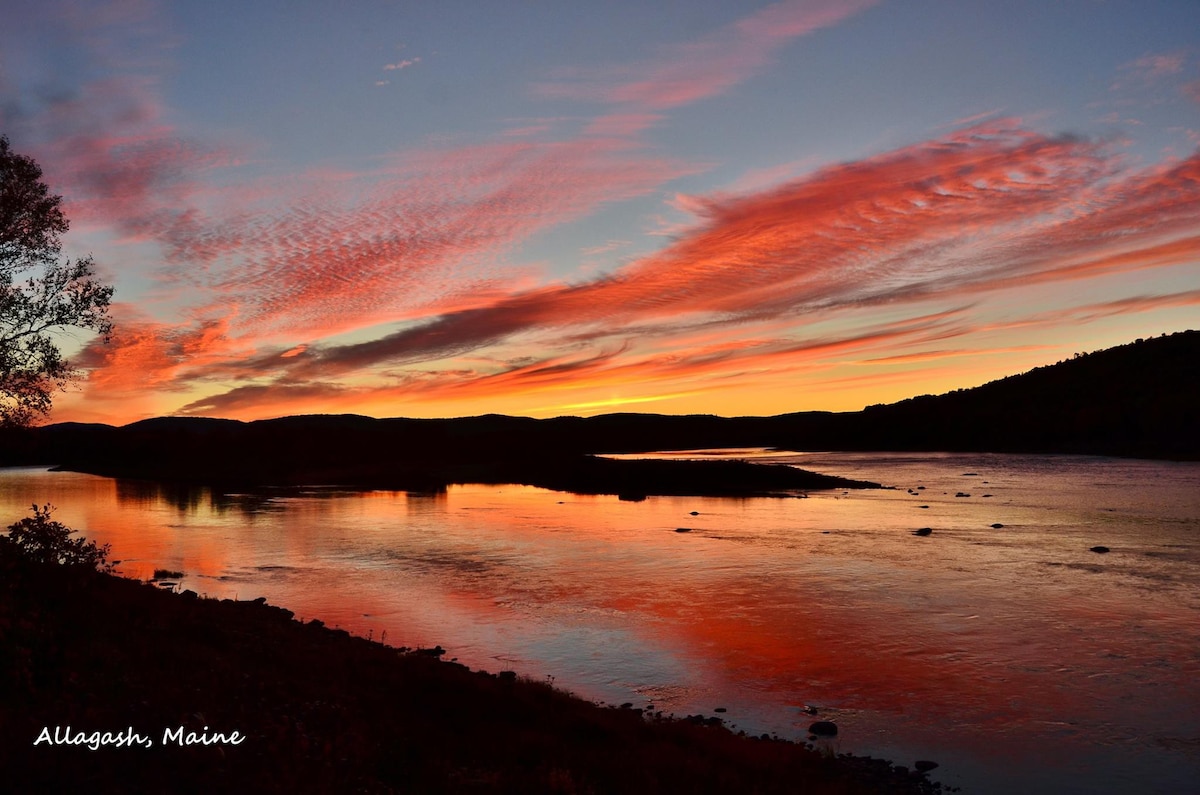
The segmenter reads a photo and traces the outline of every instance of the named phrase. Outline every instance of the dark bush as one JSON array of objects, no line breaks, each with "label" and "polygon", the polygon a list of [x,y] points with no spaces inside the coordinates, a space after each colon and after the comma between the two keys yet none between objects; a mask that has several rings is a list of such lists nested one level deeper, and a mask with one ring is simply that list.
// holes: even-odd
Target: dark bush
[{"label": "dark bush", "polygon": [[114,565],[108,561],[109,545],[100,545],[82,538],[70,538],[75,531],[60,522],[51,519],[52,506],[48,504],[39,508],[36,504],[32,506],[33,516],[23,518],[9,526],[9,535],[2,541],[32,562],[85,568],[105,572],[112,572]]}]

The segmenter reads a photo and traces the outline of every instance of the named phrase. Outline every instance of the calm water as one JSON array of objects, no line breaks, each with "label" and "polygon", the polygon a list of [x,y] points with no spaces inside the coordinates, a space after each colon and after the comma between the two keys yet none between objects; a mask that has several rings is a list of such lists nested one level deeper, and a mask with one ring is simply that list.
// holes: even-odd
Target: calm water
[{"label": "calm water", "polygon": [[806,454],[779,459],[815,470],[886,483],[892,490],[814,493],[808,499],[651,498],[639,504],[518,487],[463,486],[438,495],[322,489],[224,497],[76,474],[26,469],[0,470],[0,520],[17,519],[35,502],[57,505],[56,518],[111,546],[127,576],[147,577],[158,567],[185,571],[181,586],[214,597],[258,598],[395,645],[440,645],[470,667],[553,678],[556,684],[590,698],[684,714],[727,708],[724,718],[748,731],[800,738],[813,718],[801,710],[812,704],[841,727],[836,750],[884,756],[904,765],[923,757],[942,763],[933,778],[971,793],[1200,792],[1200,486],[1200,465],[1061,456]]}]

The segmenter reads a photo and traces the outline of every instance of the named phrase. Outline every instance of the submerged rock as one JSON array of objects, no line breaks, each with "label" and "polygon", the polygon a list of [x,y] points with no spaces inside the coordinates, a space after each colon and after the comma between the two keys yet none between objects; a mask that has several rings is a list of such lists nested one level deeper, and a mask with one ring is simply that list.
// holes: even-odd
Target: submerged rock
[{"label": "submerged rock", "polygon": [[1090,548],[1091,552],[1102,554],[1110,552],[1110,548],[1101,545],[1097,545]]},{"label": "submerged rock", "polygon": [[1000,529],[1004,527],[1005,526],[1001,523],[993,523],[990,528],[996,529]]},{"label": "submerged rock", "polygon": [[932,528],[924,527],[914,531],[913,535],[918,536],[928,536],[932,534]]},{"label": "submerged rock", "polygon": [[691,532],[691,528],[684,528],[680,527],[682,528],[676,528],[675,532],[680,533],[687,533]]}]

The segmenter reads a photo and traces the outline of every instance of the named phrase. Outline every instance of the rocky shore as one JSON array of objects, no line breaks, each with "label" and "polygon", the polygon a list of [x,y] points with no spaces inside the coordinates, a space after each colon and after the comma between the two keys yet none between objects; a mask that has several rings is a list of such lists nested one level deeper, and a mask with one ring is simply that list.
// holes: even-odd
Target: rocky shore
[{"label": "rocky shore", "polygon": [[265,603],[207,599],[77,567],[33,563],[0,543],[0,738],[1,789],[17,792],[152,792],[675,793],[933,793],[941,790],[921,772],[899,771],[883,761],[825,755],[796,743],[733,734],[714,718],[673,720],[594,704],[508,671],[487,673],[442,660],[441,650],[407,650],[384,646],[314,622],[298,623],[289,611]]}]

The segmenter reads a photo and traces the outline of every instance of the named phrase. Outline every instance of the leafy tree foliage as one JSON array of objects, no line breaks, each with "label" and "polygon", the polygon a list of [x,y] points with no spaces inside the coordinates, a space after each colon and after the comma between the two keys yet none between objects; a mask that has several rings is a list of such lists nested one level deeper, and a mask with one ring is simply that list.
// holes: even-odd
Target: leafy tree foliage
[{"label": "leafy tree foliage", "polygon": [[108,337],[111,327],[108,311],[113,289],[98,282],[91,256],[75,260],[61,258],[60,236],[68,230],[68,222],[61,209],[61,196],[51,194],[34,159],[12,152],[7,137],[0,135],[0,425],[27,425],[50,409],[52,393],[69,385],[76,373],[59,350],[58,335],[69,328],[89,329]]},{"label": "leafy tree foliage", "polygon": [[0,542],[8,544],[24,557],[36,563],[52,563],[72,567],[81,567],[106,572],[112,572],[113,564],[108,561],[109,545],[98,546],[95,542],[70,537],[75,531],[63,524],[50,518],[52,507],[48,504],[42,507],[33,504],[33,516],[23,518],[9,526],[8,538],[0,538]]}]

